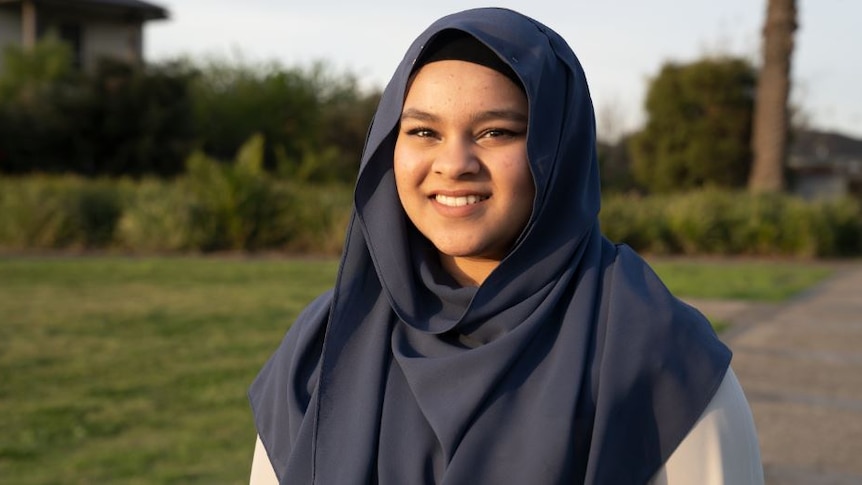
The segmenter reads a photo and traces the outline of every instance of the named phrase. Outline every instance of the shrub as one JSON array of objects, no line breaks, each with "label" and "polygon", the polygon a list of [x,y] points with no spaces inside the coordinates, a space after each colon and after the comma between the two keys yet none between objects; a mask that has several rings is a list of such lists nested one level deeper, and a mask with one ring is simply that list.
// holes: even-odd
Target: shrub
[{"label": "shrub", "polygon": [[40,176],[25,178],[0,178],[0,246],[9,249],[27,249],[105,248],[111,246],[115,238],[115,231],[128,197],[129,183],[104,180],[86,180],[75,177],[56,178]]},{"label": "shrub", "polygon": [[0,81],[0,172],[16,174],[31,173],[76,173],[91,176],[113,176],[153,174],[170,177],[182,171],[182,162],[191,150],[194,138],[193,113],[189,86],[193,73],[191,69],[175,64],[152,65],[142,69],[117,61],[103,60],[93,74],[72,71],[68,46],[49,37],[28,51],[19,47],[7,49]]},{"label": "shrub", "polygon": [[[189,160],[189,175],[172,180],[92,180],[71,176],[36,176],[0,179],[0,250],[46,249],[103,249],[120,248],[134,252],[277,251],[333,255],[340,253],[351,208],[352,187],[346,184],[299,184],[267,177],[262,170],[262,137],[256,137],[245,144],[232,165],[199,154]],[[852,198],[814,203],[784,195],[706,190],[682,194],[655,196],[611,195],[604,197],[600,220],[603,233],[613,241],[625,243],[642,252],[654,254],[789,256],[801,257],[841,257],[862,255],[862,203]]]},{"label": "shrub", "polygon": [[316,183],[353,180],[357,171],[366,133],[379,97],[378,93],[363,93],[353,75],[332,73],[325,64],[315,64],[309,69],[285,68],[276,63],[257,65],[211,60],[198,69],[200,75],[195,78],[192,85],[197,136],[201,150],[217,159],[225,159],[233,155],[245,140],[257,132],[265,136],[264,167],[292,180]]},{"label": "shrub", "polygon": [[611,240],[625,243],[638,250],[655,254],[668,254],[678,252],[677,243],[670,232],[664,212],[667,204],[666,197],[656,195],[647,197],[629,194],[608,195],[604,198],[600,215],[600,221],[603,232]]},{"label": "shrub", "polygon": [[183,65],[168,63],[148,66],[143,70],[118,61],[103,60],[86,84],[89,98],[81,110],[81,118],[69,135],[81,137],[81,144],[76,151],[78,158],[74,171],[90,175],[173,176],[183,172],[183,162],[193,148],[194,134],[192,101],[189,86],[194,73]]},{"label": "shrub", "polygon": [[862,254],[862,208],[858,200],[848,198],[827,202],[809,202],[789,195],[769,194],[753,195],[748,193],[707,189],[682,194],[636,198],[618,195],[605,197],[600,216],[604,233],[612,240],[625,243],[640,251],[657,254],[677,253],[692,255],[741,255],[819,257],[838,257]]},{"label": "shrub", "polygon": [[7,48],[0,85],[0,172],[10,174],[51,173],[75,173],[90,176],[174,177],[182,173],[186,159],[197,149],[217,160],[228,160],[255,132],[265,135],[264,164],[269,171],[285,173],[294,180],[317,183],[353,181],[357,170],[368,127],[380,94],[361,90],[354,75],[333,73],[321,63],[308,69],[285,68],[275,63],[256,65],[218,61],[198,64],[186,61],[173,61],[140,67],[104,59],[93,73],[80,73],[69,69],[70,50],[59,41],[43,40],[33,49]]},{"label": "shrub", "polygon": [[783,196],[768,194],[752,197],[747,194],[740,193],[735,196],[746,198],[747,202],[733,204],[734,218],[738,221],[736,226],[730,234],[732,248],[737,252],[741,251],[753,254],[768,254],[781,246],[785,229],[783,219],[787,214],[787,205]]},{"label": "shrub", "polygon": [[352,206],[352,186],[345,184],[330,184],[326,185],[291,185],[290,189],[296,200],[302,202],[295,206],[297,231],[287,247],[291,251],[296,252],[318,254],[339,254],[342,248]]},{"label": "shrub", "polygon": [[818,233],[820,237],[816,256],[852,256],[862,254],[862,203],[857,199],[844,198],[831,201],[823,201],[814,205],[814,219],[819,222],[821,229]]},{"label": "shrub", "polygon": [[666,206],[665,213],[669,229],[675,236],[683,253],[690,254],[695,254],[707,251],[726,252],[722,246],[728,239],[727,228],[724,223],[723,217],[727,210],[725,202],[716,194],[710,194],[712,197],[696,197],[688,193],[686,198],[680,195],[669,198],[671,202]]},{"label": "shrub", "polygon": [[138,183],[133,196],[118,225],[117,236],[119,245],[130,251],[157,252],[192,251],[197,249],[193,243],[191,233],[190,209],[193,198],[182,181],[166,182],[147,178]]},{"label": "shrub", "polygon": [[0,77],[0,102],[20,101],[26,103],[35,101],[46,93],[54,89],[57,84],[65,81],[72,77],[72,52],[69,46],[52,33],[46,36],[38,42],[29,50],[17,45],[6,45],[2,51],[4,71]]},{"label": "shrub", "polygon": [[277,180],[267,177],[263,169],[263,137],[258,134],[245,143],[232,164],[221,162],[198,153],[189,158],[187,176],[168,182],[150,180],[142,181],[120,224],[119,236],[123,246],[132,250],[155,251],[172,251],[277,250],[325,254],[339,254],[350,208],[351,189],[345,185],[312,186]]},{"label": "shrub", "polygon": [[193,201],[190,214],[193,244],[204,251],[238,249],[250,250],[281,247],[290,239],[294,228],[291,219],[296,204],[288,191],[281,190],[272,179],[267,177],[263,168],[264,138],[260,135],[256,135],[240,148],[234,164],[223,164],[198,152],[188,160],[186,182]]}]

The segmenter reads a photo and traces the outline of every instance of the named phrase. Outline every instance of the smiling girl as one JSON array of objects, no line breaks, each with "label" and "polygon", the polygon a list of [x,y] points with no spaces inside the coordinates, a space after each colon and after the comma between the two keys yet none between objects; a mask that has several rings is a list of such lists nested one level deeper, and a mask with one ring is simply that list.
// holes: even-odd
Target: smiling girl
[{"label": "smiling girl", "polygon": [[370,130],[355,191],[353,214],[335,287],[308,305],[251,387],[250,396],[259,438],[253,465],[252,483],[313,484],[672,484],[763,483],[757,441],[747,403],[729,365],[731,355],[699,312],[672,296],[642,259],[625,246],[614,245],[602,236],[597,219],[600,204],[593,111],[583,71],[567,43],[548,27],[508,9],[475,9],[439,19],[414,42],[385,91]]}]

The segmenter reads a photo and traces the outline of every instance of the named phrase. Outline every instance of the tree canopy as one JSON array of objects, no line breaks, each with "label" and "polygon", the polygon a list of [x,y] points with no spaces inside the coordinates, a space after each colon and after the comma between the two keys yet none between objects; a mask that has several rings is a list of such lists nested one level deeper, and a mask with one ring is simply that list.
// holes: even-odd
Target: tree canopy
[{"label": "tree canopy", "polygon": [[745,185],[750,167],[751,154],[750,143],[756,72],[749,62],[737,58],[707,58],[689,64],[667,63],[650,83],[645,103],[648,119],[643,129],[632,137],[630,144],[634,175],[637,182],[649,191],[663,193],[709,186],[724,187],[740,187]]},{"label": "tree canopy", "polygon": [[0,173],[75,173],[90,176],[174,176],[184,171],[188,157],[197,149],[219,160],[229,160],[245,141],[258,133],[263,136],[264,167],[287,178],[304,181],[352,181],[355,177],[368,126],[380,94],[361,90],[351,73],[334,73],[322,62],[307,68],[281,66],[275,63],[250,64],[237,60],[175,60],[139,67],[104,58],[92,73],[72,70],[67,46],[51,38],[38,42],[34,49],[7,48],[0,84]]}]

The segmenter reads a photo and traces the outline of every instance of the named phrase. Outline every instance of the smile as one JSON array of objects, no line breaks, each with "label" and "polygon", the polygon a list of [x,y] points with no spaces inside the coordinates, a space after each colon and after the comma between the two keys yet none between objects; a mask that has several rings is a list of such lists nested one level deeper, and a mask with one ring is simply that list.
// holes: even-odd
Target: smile
[{"label": "smile", "polygon": [[460,196],[456,197],[437,194],[434,198],[440,204],[451,207],[461,207],[478,203],[489,198],[485,196],[475,195]]}]

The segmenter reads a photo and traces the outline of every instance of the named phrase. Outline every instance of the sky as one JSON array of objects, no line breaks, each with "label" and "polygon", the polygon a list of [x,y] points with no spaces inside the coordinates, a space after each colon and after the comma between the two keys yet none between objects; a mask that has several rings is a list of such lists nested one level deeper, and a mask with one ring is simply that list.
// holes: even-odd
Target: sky
[{"label": "sky", "polygon": [[[287,67],[304,67],[323,60],[334,72],[353,73],[365,87],[384,87],[412,40],[437,18],[467,8],[493,5],[486,2],[443,0],[416,2],[381,0],[149,0],[169,9],[171,19],[148,23],[145,34],[145,54],[150,62],[185,56],[242,60],[249,62],[278,62]],[[759,63],[762,22],[765,16],[766,0],[555,0],[497,1],[494,6],[508,7],[539,20],[563,36],[579,58],[585,70],[596,111],[599,133],[610,137],[639,128],[644,120],[643,101],[649,82],[666,62],[689,62],[711,55],[735,55]],[[798,27],[792,67],[792,100],[812,127],[862,138],[862,27],[862,0],[798,0]]]}]

